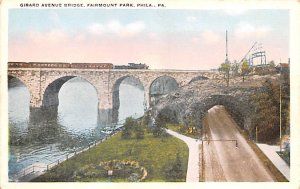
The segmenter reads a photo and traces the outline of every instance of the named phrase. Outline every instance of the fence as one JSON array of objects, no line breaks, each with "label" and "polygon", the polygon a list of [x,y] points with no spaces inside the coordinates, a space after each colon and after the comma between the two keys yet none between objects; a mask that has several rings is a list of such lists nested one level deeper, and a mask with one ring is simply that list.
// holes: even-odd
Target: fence
[{"label": "fence", "polygon": [[49,170],[63,162],[68,160],[73,157],[94,147],[110,138],[116,134],[121,130],[119,128],[118,130],[114,130],[110,135],[104,136],[106,137],[102,139],[97,142],[96,141],[92,143],[91,143],[86,147],[85,148],[66,155],[66,156],[48,164],[46,164],[36,163],[29,166],[18,172],[13,176],[14,180],[18,181],[22,178],[29,175],[36,174],[36,176],[32,178],[30,179],[32,179],[39,176],[44,173],[44,172]]}]

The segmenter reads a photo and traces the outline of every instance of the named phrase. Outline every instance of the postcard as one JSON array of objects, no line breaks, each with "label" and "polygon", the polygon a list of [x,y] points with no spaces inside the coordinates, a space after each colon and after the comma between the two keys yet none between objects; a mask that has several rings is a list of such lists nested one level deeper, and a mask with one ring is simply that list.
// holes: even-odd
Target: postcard
[{"label": "postcard", "polygon": [[300,4],[296,1],[211,1],[150,1],[140,2],[132,0],[124,1],[91,0],[87,1],[26,0],[1,1],[1,167],[0,188],[77,187],[121,187],[176,187],[180,188],[199,187],[251,187],[300,188],[299,174],[300,162],[297,158],[300,154],[298,117],[299,109],[299,24]]}]

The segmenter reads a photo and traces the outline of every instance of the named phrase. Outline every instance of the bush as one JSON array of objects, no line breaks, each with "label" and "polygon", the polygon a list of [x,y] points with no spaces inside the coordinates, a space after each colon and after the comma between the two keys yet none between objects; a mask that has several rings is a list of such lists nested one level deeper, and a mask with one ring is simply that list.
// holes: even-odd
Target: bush
[{"label": "bush", "polygon": [[123,126],[124,130],[123,128],[121,135],[122,139],[130,139],[132,135],[132,130],[136,127],[137,123],[132,117],[128,117],[128,119],[127,117]]},{"label": "bush", "polygon": [[178,122],[177,115],[176,111],[172,110],[169,108],[165,108],[161,110],[157,116],[155,121],[154,128],[152,130],[153,135],[157,137],[162,135],[164,128],[167,128],[167,126],[166,126],[168,123],[173,124],[177,124]]},{"label": "bush", "polygon": [[156,137],[157,137],[161,136],[164,130],[164,128],[159,126],[160,125],[155,125],[152,129],[152,134]]},{"label": "bush", "polygon": [[142,139],[144,138],[145,126],[141,123],[139,123],[131,117],[127,117],[129,118],[126,118],[123,128],[124,128],[121,135],[122,139],[129,139],[133,137],[133,136],[137,139]]},{"label": "bush", "polygon": [[183,179],[184,173],[182,165],[182,161],[181,160],[178,151],[176,155],[176,160],[167,167],[165,171],[165,176],[167,180],[173,182],[177,182],[184,181]]},{"label": "bush", "polygon": [[145,129],[143,124],[138,124],[136,128],[135,129],[135,135],[136,139],[144,139],[145,133],[144,135]]}]

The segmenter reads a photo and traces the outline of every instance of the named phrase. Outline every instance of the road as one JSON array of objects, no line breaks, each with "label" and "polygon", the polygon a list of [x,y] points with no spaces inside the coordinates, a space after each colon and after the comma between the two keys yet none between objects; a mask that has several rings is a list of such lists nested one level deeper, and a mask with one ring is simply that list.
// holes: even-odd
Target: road
[{"label": "road", "polygon": [[274,177],[264,165],[260,159],[257,156],[253,150],[248,144],[246,140],[238,130],[237,125],[232,119],[223,106],[216,106],[210,109],[204,120],[205,125],[205,138],[212,140],[237,140],[239,146],[236,148],[236,141],[209,141],[211,142],[204,141],[203,147],[204,155],[204,177],[206,182],[209,181],[246,182],[268,182],[275,181]]}]

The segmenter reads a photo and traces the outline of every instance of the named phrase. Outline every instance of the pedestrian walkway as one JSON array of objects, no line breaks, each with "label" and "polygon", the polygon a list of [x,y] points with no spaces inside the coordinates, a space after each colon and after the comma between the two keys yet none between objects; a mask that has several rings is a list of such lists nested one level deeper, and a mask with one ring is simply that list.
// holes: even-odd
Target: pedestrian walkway
[{"label": "pedestrian walkway", "polygon": [[189,151],[188,165],[186,178],[186,182],[199,182],[200,166],[199,168],[200,157],[199,146],[199,142],[195,141],[197,140],[180,134],[171,130],[167,129],[166,128],[167,133],[183,141],[188,145]]},{"label": "pedestrian walkway", "polygon": [[288,165],[276,152],[280,151],[280,147],[278,146],[273,146],[265,144],[261,144],[257,143],[257,145],[263,152],[268,158],[282,174],[290,181],[290,168]]},{"label": "pedestrian walkway", "polygon": [[[16,178],[13,179],[14,181],[19,182],[29,182],[35,178],[36,178],[44,173],[47,169],[47,165],[43,163],[34,163],[33,165],[29,166],[26,168],[20,171],[20,173],[25,172],[23,173],[25,174],[16,175]],[[28,172],[28,173],[24,173],[26,172]]]}]

